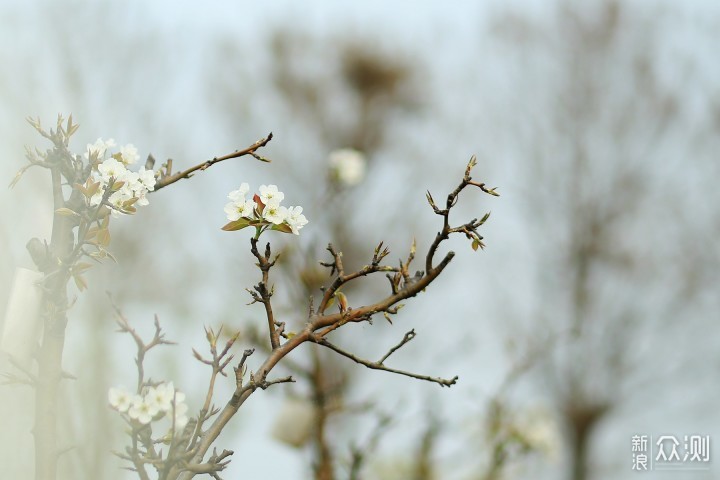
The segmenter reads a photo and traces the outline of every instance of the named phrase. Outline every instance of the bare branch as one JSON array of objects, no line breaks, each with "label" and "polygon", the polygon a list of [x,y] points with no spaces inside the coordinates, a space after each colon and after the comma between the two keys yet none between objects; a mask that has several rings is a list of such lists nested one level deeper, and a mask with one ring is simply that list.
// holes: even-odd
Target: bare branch
[{"label": "bare branch", "polygon": [[230,159],[237,158],[248,155],[252,156],[257,159],[266,162],[270,161],[256,154],[256,151],[269,143],[273,137],[272,132],[266,137],[259,140],[247,148],[219,157],[214,158],[196,165],[181,172],[173,174],[170,171],[172,163],[169,161],[166,167],[166,171],[157,182],[153,191],[157,191],[182,179],[187,179],[192,177],[196,172],[205,170],[215,164]]},{"label": "bare branch", "polygon": [[257,247],[258,239],[253,237],[251,240],[251,251],[258,261],[257,265],[262,273],[262,280],[254,288],[255,292],[249,290],[255,302],[262,303],[265,307],[271,346],[273,350],[278,348],[280,344],[280,336],[276,329],[276,323],[271,303],[272,289],[268,287],[269,281],[269,270],[274,266],[275,260],[270,261],[271,253],[270,244],[266,243],[266,248],[264,254],[260,253]]},{"label": "bare branch", "polygon": [[116,322],[119,327],[118,333],[126,333],[130,335],[136,343],[137,353],[135,361],[138,374],[137,393],[140,393],[145,384],[144,371],[144,360],[147,353],[151,349],[160,345],[174,345],[175,343],[165,339],[156,314],[154,320],[155,332],[153,337],[149,343],[145,342],[135,329],[131,327],[127,319],[119,308],[113,302],[111,294],[107,292],[109,298],[112,306],[116,314]]},{"label": "bare branch", "polygon": [[208,460],[208,462],[204,463],[187,464],[184,469],[195,474],[207,474],[216,479],[220,479],[218,472],[223,471],[231,461],[225,459],[235,453],[233,451],[223,450],[219,455],[214,448],[213,455]]},{"label": "bare branch", "polygon": [[499,196],[495,188],[490,189],[486,188],[484,183],[473,182],[470,175],[471,171],[477,164],[476,156],[472,156],[467,166],[463,179],[459,185],[448,195],[445,208],[443,209],[438,208],[432,196],[428,190],[427,195],[427,199],[433,210],[436,214],[443,217],[443,229],[437,233],[436,237],[428,251],[426,258],[426,271],[429,272],[433,269],[433,258],[440,244],[449,237],[450,233],[455,233],[461,231],[474,241],[473,248],[482,247],[482,236],[479,235],[476,230],[488,218],[489,214],[484,216],[481,221],[474,220],[466,224],[459,228],[453,229],[449,223],[449,214],[451,209],[456,205],[459,194],[463,190],[469,185],[476,186],[486,193],[495,196]]},{"label": "bare branch", "polygon": [[401,341],[395,346],[390,349],[381,359],[378,363],[383,364],[393,353],[401,348],[410,341],[415,338],[416,334],[413,328],[412,330],[406,333]]},{"label": "bare branch", "polygon": [[[472,182],[469,173],[475,162],[474,156],[468,164],[463,181],[448,197],[445,210],[439,210],[428,192],[428,200],[436,214],[443,216],[443,227],[428,250],[426,258],[426,270],[410,275],[410,265],[417,253],[414,241],[406,261],[401,261],[398,267],[380,265],[389,252],[382,243],[377,246],[370,264],[355,272],[345,273],[341,253],[330,244],[327,248],[332,257],[331,261],[320,263],[328,268],[335,277],[330,286],[324,289],[322,298],[316,310],[311,301],[308,310],[308,321],[303,329],[280,343],[280,332],[284,324],[275,320],[270,303],[273,289],[268,289],[268,271],[275,264],[270,259],[270,248],[269,243],[262,255],[257,248],[257,238],[251,239],[251,251],[258,261],[258,266],[263,273],[262,281],[250,291],[254,301],[265,304],[271,343],[267,356],[260,367],[251,374],[247,384],[243,380],[245,372],[244,363],[251,352],[247,350],[236,370],[236,389],[210,427],[204,432],[193,450],[193,460],[199,463],[227,424],[254,391],[278,383],[293,382],[292,376],[268,381],[267,376],[278,363],[297,347],[309,341],[319,344],[368,368],[385,371],[446,386],[454,385],[459,378],[446,379],[417,374],[388,367],[383,363],[395,352],[415,337],[414,329],[406,333],[402,340],[377,362],[365,360],[330,343],[325,337],[331,332],[350,322],[369,321],[374,314],[382,313],[388,318],[402,306],[401,302],[420,293],[441,274],[453,258],[454,252],[449,252],[433,267],[433,258],[439,246],[453,233],[464,233],[479,242],[481,238],[476,230],[487,218],[472,221],[453,229],[448,220],[450,210],[456,203],[458,194]],[[387,272],[391,283],[392,291],[390,295],[374,303],[351,309],[346,298],[339,290],[348,282],[376,272]],[[332,299],[337,299],[340,309],[339,313],[325,314]],[[197,472],[186,470],[179,478],[190,480]]]},{"label": "bare branch", "polygon": [[[363,359],[329,342],[328,340],[317,335],[313,335],[310,340],[315,342],[332,350],[339,354],[371,369],[380,370],[402,375],[421,380],[436,383],[444,387],[454,385],[460,377],[456,376],[451,379],[445,379],[437,377],[432,377],[428,376],[391,368],[386,366],[380,361],[375,362]],[[404,340],[383,358],[387,358],[393,352],[409,341]],[[405,339],[409,336],[406,334]]]}]

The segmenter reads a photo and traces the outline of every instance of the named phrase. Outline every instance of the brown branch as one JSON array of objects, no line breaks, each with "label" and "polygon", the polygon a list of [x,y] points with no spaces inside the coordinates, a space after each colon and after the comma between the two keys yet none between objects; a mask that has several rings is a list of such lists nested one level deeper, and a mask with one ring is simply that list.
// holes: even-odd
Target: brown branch
[{"label": "brown branch", "polygon": [[[225,344],[224,348],[218,354],[217,347],[217,340],[222,331],[222,326],[217,333],[210,328],[206,328],[206,337],[208,341],[212,358],[210,361],[203,359],[199,353],[193,350],[194,355],[197,360],[210,366],[212,370],[210,379],[204,403],[198,415],[197,422],[191,437],[190,443],[187,449],[189,451],[194,448],[201,433],[203,424],[212,414],[211,410],[214,393],[214,388],[218,374],[227,376],[224,370],[234,358],[234,355],[228,353],[239,337],[239,332],[232,336]],[[250,353],[246,351],[240,364],[242,364]]]},{"label": "brown branch", "polygon": [[154,321],[155,331],[153,337],[149,343],[145,342],[135,329],[131,327],[127,319],[119,308],[113,303],[111,295],[107,292],[109,298],[112,306],[116,313],[116,322],[119,327],[118,333],[128,333],[133,339],[136,345],[137,351],[137,355],[135,361],[138,373],[137,392],[139,394],[145,384],[144,375],[144,360],[148,351],[157,346],[162,345],[173,345],[176,343],[164,339],[164,334],[160,326],[158,317],[155,314]]},{"label": "brown branch", "polygon": [[260,161],[269,162],[270,160],[263,158],[255,152],[269,143],[274,136],[271,132],[268,136],[258,141],[246,148],[220,157],[216,157],[191,167],[186,170],[173,174],[169,172],[171,163],[169,164],[165,173],[157,182],[153,191],[157,191],[182,179],[188,179],[192,177],[195,172],[205,170],[215,164],[230,159],[237,158],[248,155],[252,156]]},{"label": "brown branch", "polygon": [[403,339],[397,345],[393,347],[379,360],[378,364],[383,364],[391,355],[415,338],[416,334],[413,328],[404,335]]},{"label": "brown branch", "polygon": [[[421,292],[441,274],[456,254],[451,251],[434,267],[433,258],[439,246],[453,233],[463,233],[479,240],[479,236],[475,230],[487,219],[487,215],[480,221],[474,219],[470,222],[454,229],[449,224],[449,211],[456,203],[458,194],[471,183],[469,173],[476,163],[474,156],[468,164],[463,181],[448,197],[445,211],[438,209],[428,192],[428,200],[436,214],[443,216],[443,228],[427,251],[425,272],[418,272],[412,277],[409,273],[409,266],[415,256],[415,246],[414,242],[406,261],[400,263],[400,267],[382,266],[381,261],[389,252],[380,245],[376,248],[372,263],[353,273],[345,274],[341,253],[329,245],[328,250],[332,256],[332,262],[322,264],[330,268],[332,274],[338,274],[326,290],[316,311],[310,304],[308,319],[304,329],[281,344],[269,300],[272,292],[267,290],[267,271],[275,263],[270,261],[270,248],[268,243],[264,256],[257,249],[257,239],[251,239],[253,253],[263,274],[263,280],[250,292],[254,301],[265,304],[271,340],[271,349],[261,366],[251,374],[249,383],[243,383],[245,355],[240,366],[236,368],[236,390],[210,426],[202,435],[195,449],[193,461],[199,463],[231,419],[254,391],[278,383],[293,381],[291,376],[272,381],[266,381],[267,376],[278,363],[297,347],[309,341],[319,344],[368,368],[385,371],[446,386],[454,385],[459,378],[446,379],[417,374],[387,367],[383,363],[396,351],[414,338],[416,333],[412,330],[379,361],[375,362],[363,359],[332,344],[324,336],[348,322],[359,322],[369,320],[375,313],[394,314],[401,307],[400,302]],[[375,303],[354,309],[342,304],[340,313],[324,314],[330,301],[344,284],[357,278],[381,271],[395,273],[390,279],[392,287],[391,294]],[[197,473],[187,470],[180,475],[181,480],[189,480]],[[472,183],[491,195],[497,195],[493,189],[486,189],[484,185]]]},{"label": "brown branch", "polygon": [[223,450],[219,455],[215,449],[212,456],[208,460],[208,462],[199,464],[187,464],[184,468],[188,471],[194,474],[207,474],[216,479],[220,479],[218,472],[223,471],[231,461],[225,459],[235,453],[233,451]]},{"label": "brown branch", "polygon": [[254,302],[258,302],[263,304],[265,308],[269,331],[271,347],[274,350],[278,348],[280,344],[280,337],[279,333],[276,329],[276,323],[271,303],[271,298],[273,294],[273,288],[268,289],[269,279],[269,270],[275,265],[275,260],[270,260],[271,254],[270,244],[267,242],[264,254],[260,254],[257,248],[258,239],[254,237],[251,240],[251,251],[258,261],[257,265],[260,269],[262,273],[262,280],[254,288],[254,292],[249,290]]},{"label": "brown branch", "polygon": [[476,231],[477,227],[483,224],[490,215],[485,215],[480,221],[474,220],[464,225],[465,231],[461,227],[454,229],[450,227],[449,220],[449,214],[451,209],[456,205],[459,193],[469,185],[478,187],[484,192],[490,195],[499,196],[495,188],[488,189],[484,183],[473,182],[470,174],[472,169],[477,165],[476,157],[472,156],[466,168],[464,176],[460,184],[448,196],[446,200],[446,205],[444,209],[438,208],[429,190],[426,194],[429,203],[435,213],[443,217],[443,226],[442,231],[438,232],[426,256],[426,271],[429,272],[433,269],[433,258],[440,244],[449,237],[451,233],[462,231],[469,237],[473,236],[477,241],[479,246],[483,246],[481,242],[482,238]]},{"label": "brown branch", "polygon": [[[193,458],[196,462],[200,462],[206,453],[228,423],[253,392],[264,383],[271,384],[264,380],[271,370],[287,355],[300,345],[307,341],[311,341],[311,337],[317,338],[321,336],[313,333],[316,329],[334,324],[342,319],[340,314],[324,316],[315,316],[314,320],[306,325],[304,329],[272,351],[254,374],[251,383],[246,385],[238,381],[234,393],[208,429],[203,433],[202,438],[196,447],[196,452]],[[440,274],[449,263],[454,256],[454,252],[449,252],[436,268],[418,281],[407,286],[397,293],[375,304],[357,309],[349,312],[350,318],[356,318],[362,314],[367,315],[374,311],[384,311],[403,299],[413,296],[420,292]],[[435,379],[428,377],[418,376],[414,378],[450,385],[455,384],[457,377],[451,380]],[[183,480],[190,480],[196,473],[186,471],[179,477]],[[407,372],[397,371],[396,373],[407,375]],[[392,372],[394,370],[385,368],[384,370]],[[287,378],[282,380],[291,381]]]},{"label": "brown branch", "polygon": [[[265,380],[270,371],[276,366],[279,361],[309,338],[310,331],[306,328],[271,352],[262,364],[252,375],[251,381],[245,384],[237,380],[235,392],[215,419],[211,426],[204,432],[197,446],[193,459],[196,463],[200,463],[202,459],[227,424],[237,412],[242,405],[257,388],[266,388],[273,384],[293,381],[289,376],[281,379],[269,382]],[[186,471],[179,477],[184,480],[188,480],[196,474],[190,471]],[[241,374],[242,368],[237,368],[236,376]]]},{"label": "brown branch", "polygon": [[338,313],[326,315],[315,315],[311,321],[310,326],[313,332],[323,328],[326,328],[318,333],[321,337],[338,328],[337,324],[343,324],[351,322],[357,322],[366,320],[376,313],[385,312],[396,304],[404,300],[415,296],[422,291],[440,275],[454,257],[455,253],[451,251],[447,253],[445,257],[433,270],[417,280],[406,285],[396,293],[385,298],[377,303],[349,310],[344,313]]},{"label": "brown branch", "polygon": [[337,251],[332,244],[328,244],[327,249],[333,257],[333,262],[320,262],[322,265],[331,269],[331,275],[337,272],[337,276],[331,285],[325,291],[323,297],[317,310],[317,314],[323,314],[328,307],[330,301],[343,285],[357,278],[369,275],[378,272],[397,272],[398,268],[379,264],[390,252],[386,247],[383,251],[381,242],[376,249],[371,264],[365,266],[361,269],[355,272],[345,275],[344,268],[342,262],[342,252]]},{"label": "brown branch", "polygon": [[[441,386],[451,386],[455,384],[460,377],[456,376],[451,379],[446,379],[417,374],[410,372],[392,368],[386,366],[380,361],[375,362],[363,359],[331,343],[326,339],[317,335],[313,335],[310,339],[312,341],[326,347],[347,358],[370,369],[385,371],[439,384]],[[406,334],[404,339],[382,358],[385,359],[391,354],[403,345],[410,341],[413,337],[408,338],[408,334]]]}]

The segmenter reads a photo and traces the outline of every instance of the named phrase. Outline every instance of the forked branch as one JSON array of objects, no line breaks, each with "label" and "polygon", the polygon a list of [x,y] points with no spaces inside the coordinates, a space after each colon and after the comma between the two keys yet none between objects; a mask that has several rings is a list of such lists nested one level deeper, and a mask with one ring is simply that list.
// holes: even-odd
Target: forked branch
[{"label": "forked branch", "polygon": [[[449,194],[444,209],[439,209],[428,192],[428,200],[434,212],[443,218],[443,226],[426,253],[425,271],[418,271],[411,275],[410,267],[417,253],[414,241],[406,260],[399,262],[399,266],[383,265],[383,261],[390,251],[381,244],[376,248],[371,262],[359,270],[349,273],[345,271],[341,253],[331,245],[327,247],[332,261],[324,263],[334,277],[329,286],[323,290],[323,296],[316,310],[311,303],[308,309],[308,318],[304,328],[293,335],[285,335],[284,323],[276,321],[270,302],[272,288],[268,286],[268,274],[276,259],[271,260],[269,244],[263,254],[258,250],[256,237],[251,240],[251,250],[262,273],[262,281],[249,291],[254,302],[263,303],[265,307],[271,346],[266,358],[258,368],[250,373],[248,382],[244,382],[247,354],[236,368],[236,390],[209,427],[200,435],[191,463],[201,464],[203,458],[226,425],[255,390],[279,383],[294,381],[289,377],[268,381],[267,376],[278,363],[297,347],[306,342],[317,343],[368,368],[385,371],[446,386],[454,385],[459,380],[457,376],[449,379],[427,376],[388,367],[385,363],[389,357],[415,337],[414,329],[410,331],[377,362],[364,359],[339,347],[326,338],[331,332],[350,322],[371,321],[374,314],[381,313],[388,319],[400,309],[403,301],[424,291],[444,270],[456,254],[450,250],[436,265],[434,259],[441,244],[453,234],[462,233],[472,240],[473,250],[483,246],[477,229],[487,220],[489,214],[456,227],[451,226],[449,220],[450,210],[456,205],[459,194],[468,186],[476,186],[489,195],[498,196],[494,189],[487,188],[483,183],[474,182],[470,176],[470,171],[477,163],[474,156],[468,164],[463,179],[456,189]],[[341,291],[342,287],[354,280],[379,272],[385,272],[390,280],[391,293],[375,302],[355,308],[351,307],[348,299]],[[187,468],[179,477],[185,480],[192,478],[197,472]],[[334,301],[338,307],[338,313],[326,313]]]}]

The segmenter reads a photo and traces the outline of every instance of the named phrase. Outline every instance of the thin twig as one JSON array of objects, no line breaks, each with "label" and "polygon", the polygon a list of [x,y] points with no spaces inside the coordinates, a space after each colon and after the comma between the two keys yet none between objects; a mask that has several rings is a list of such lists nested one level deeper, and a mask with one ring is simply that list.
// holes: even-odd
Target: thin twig
[{"label": "thin twig", "polygon": [[413,339],[415,338],[416,334],[413,328],[412,330],[406,333],[401,341],[397,345],[393,347],[379,360],[378,364],[383,364],[391,355]]},{"label": "thin twig", "polygon": [[436,383],[444,387],[454,385],[460,377],[456,376],[451,379],[445,379],[437,377],[431,377],[388,367],[380,362],[375,362],[363,359],[333,344],[326,339],[318,336],[312,336],[311,340],[334,351],[339,354],[371,369],[380,370],[430,382]]},{"label": "thin twig", "polygon": [[270,161],[256,154],[257,150],[263,147],[272,140],[273,134],[269,132],[268,136],[258,141],[246,148],[220,157],[216,157],[191,167],[186,170],[173,174],[168,173],[160,178],[156,183],[153,191],[157,191],[182,179],[187,179],[192,177],[195,172],[205,170],[215,164],[225,160],[242,157],[243,156],[250,155],[259,160],[267,162]]}]

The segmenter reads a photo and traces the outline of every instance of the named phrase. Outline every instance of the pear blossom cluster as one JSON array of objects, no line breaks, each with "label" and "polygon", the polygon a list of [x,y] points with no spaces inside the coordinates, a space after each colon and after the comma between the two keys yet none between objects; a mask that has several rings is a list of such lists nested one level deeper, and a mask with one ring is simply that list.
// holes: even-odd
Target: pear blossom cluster
[{"label": "pear blossom cluster", "polygon": [[107,198],[108,203],[113,207],[113,214],[127,213],[135,210],[127,208],[133,205],[145,206],[149,203],[146,196],[148,192],[154,189],[156,181],[155,172],[142,166],[138,171],[131,171],[127,167],[137,162],[139,156],[136,148],[133,144],[122,145],[116,153],[110,155],[110,150],[117,146],[113,139],[104,140],[100,138],[93,144],[88,144],[85,156],[94,166],[93,171],[93,182],[99,182],[99,187],[89,199],[90,206],[96,206],[101,203],[108,187],[112,183],[112,192]]},{"label": "pear blossom cluster", "polygon": [[231,201],[226,204],[224,210],[230,223],[224,226],[224,230],[238,230],[250,226],[255,226],[260,233],[266,229],[276,230],[299,235],[299,230],[309,222],[303,214],[303,208],[299,206],[287,207],[280,205],[284,198],[284,193],[278,190],[277,185],[260,185],[258,194],[248,195],[251,187],[246,183],[242,183],[238,189],[230,192],[227,198]]},{"label": "pear blossom cluster", "polygon": [[185,394],[176,390],[172,382],[146,388],[143,395],[134,394],[121,387],[110,388],[108,394],[110,406],[121,414],[128,417],[133,421],[143,425],[159,420],[165,417],[170,418],[176,431],[181,430],[188,424],[188,407],[185,401]]}]

